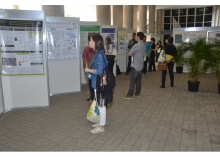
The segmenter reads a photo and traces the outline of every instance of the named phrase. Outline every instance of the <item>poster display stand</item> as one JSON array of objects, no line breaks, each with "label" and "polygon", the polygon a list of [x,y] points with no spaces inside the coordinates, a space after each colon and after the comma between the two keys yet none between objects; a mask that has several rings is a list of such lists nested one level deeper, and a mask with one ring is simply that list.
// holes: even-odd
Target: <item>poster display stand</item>
[{"label": "poster display stand", "polygon": [[84,49],[84,47],[88,45],[88,35],[91,33],[99,33],[100,35],[101,31],[101,23],[93,22],[80,22],[80,49],[81,55],[80,53],[81,65],[80,67],[81,71],[81,84],[86,84],[88,81],[87,76],[85,74],[83,66],[82,54]]},{"label": "poster display stand", "polygon": [[80,69],[80,53],[79,48],[80,44],[79,37],[80,39],[79,28],[79,18],[67,17],[50,17],[46,17],[47,33],[47,51],[49,74],[49,83],[50,95],[67,93],[76,92],[81,92]]},{"label": "poster display stand", "polygon": [[2,86],[4,105],[6,112],[14,108],[33,107],[38,107],[49,106],[49,101],[48,82],[46,62],[46,49],[45,38],[44,38],[46,30],[45,29],[44,15],[43,11],[14,10],[6,9],[0,9],[1,18],[0,29],[1,27],[0,35],[1,39],[0,43],[1,47],[2,67]]},{"label": "poster display stand", "polygon": [[[117,26],[111,25],[102,25],[101,36],[102,34],[102,36],[105,43],[105,38],[108,37],[110,37],[112,42],[113,48],[113,53],[115,49],[116,51],[117,49]],[[113,72],[116,77],[116,71],[117,57],[115,60],[115,63],[108,64],[110,65],[114,64],[113,68]],[[109,58],[113,58],[112,57],[108,57],[108,56],[107,54],[107,59]],[[111,62],[113,61],[109,60],[107,61]],[[108,55],[112,55],[114,54],[110,54]]]},{"label": "poster display stand", "polygon": [[118,42],[117,46],[118,54],[117,63],[119,67],[121,72],[126,72],[127,64],[126,65],[127,61],[127,50],[128,52],[127,47],[127,35],[126,35],[127,33],[125,28],[118,28]]},{"label": "poster display stand", "polygon": [[[220,39],[220,37],[218,37],[218,35],[220,36],[220,27],[190,27],[186,28],[173,28],[174,45],[175,43],[176,47],[179,43],[179,39],[181,36],[181,40],[185,42],[192,42],[196,40],[198,38],[206,38],[207,42],[210,38]],[[183,68],[183,72],[188,72],[188,69],[186,65],[184,65]],[[189,51],[183,55],[186,57],[188,57],[190,55],[190,51]],[[174,72],[176,68],[174,63]]]}]

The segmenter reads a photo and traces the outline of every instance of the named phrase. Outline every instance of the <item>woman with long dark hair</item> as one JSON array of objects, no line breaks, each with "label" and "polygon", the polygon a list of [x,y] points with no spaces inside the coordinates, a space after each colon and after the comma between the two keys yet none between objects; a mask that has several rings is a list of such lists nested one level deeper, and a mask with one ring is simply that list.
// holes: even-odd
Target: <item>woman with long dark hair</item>
[{"label": "woman with long dark hair", "polygon": [[91,126],[95,128],[89,132],[94,133],[100,133],[105,131],[104,127],[106,123],[106,106],[107,104],[105,102],[104,93],[102,93],[106,91],[100,90],[99,77],[103,72],[104,69],[107,65],[107,60],[105,56],[105,52],[103,38],[101,35],[97,34],[96,34],[92,36],[90,41],[89,43],[89,47],[93,49],[94,49],[95,52],[93,64],[91,69],[87,68],[85,68],[85,72],[91,73],[91,77],[92,87],[94,90],[97,100],[99,110],[100,114],[100,123],[94,124]]},{"label": "woman with long dark hair", "polygon": [[[167,45],[164,46],[164,50],[166,55],[166,61],[169,72],[170,78],[170,86],[173,87],[174,87],[174,74],[173,70],[174,66],[174,58],[177,54],[177,50],[175,46],[173,44],[173,37],[169,37],[168,40],[168,41]],[[162,71],[162,86],[159,87],[164,88],[165,88],[165,84],[166,78],[167,70],[163,70],[165,71]]]}]

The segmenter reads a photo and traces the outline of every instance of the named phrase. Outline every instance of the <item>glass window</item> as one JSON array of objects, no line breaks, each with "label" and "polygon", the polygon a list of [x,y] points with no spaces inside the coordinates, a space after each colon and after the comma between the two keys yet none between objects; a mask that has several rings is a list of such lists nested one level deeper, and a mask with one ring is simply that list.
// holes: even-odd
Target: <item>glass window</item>
[{"label": "glass window", "polygon": [[180,16],[183,15],[185,16],[186,14],[186,9],[180,9]]},{"label": "glass window", "polygon": [[188,10],[188,15],[195,15],[195,8],[191,8],[189,9]]},{"label": "glass window", "polygon": [[180,20],[179,23],[186,23],[186,16],[182,16],[181,18],[180,16]]},{"label": "glass window", "polygon": [[205,17],[204,22],[208,21],[212,21],[212,15],[205,15]]},{"label": "glass window", "polygon": [[170,17],[164,17],[164,23],[170,23]]},{"label": "glass window", "polygon": [[203,15],[204,8],[196,8],[196,15]]},{"label": "glass window", "polygon": [[165,10],[164,15],[165,16],[170,16],[170,10]]},{"label": "glass window", "polygon": [[185,22],[184,24],[180,24],[181,28],[185,28],[186,26]]},{"label": "glass window", "polygon": [[196,22],[203,22],[203,15],[198,15],[200,16],[196,16]]},{"label": "glass window", "polygon": [[195,23],[195,27],[203,27],[203,23]]},{"label": "glass window", "polygon": [[187,23],[187,27],[194,27],[194,23]]},{"label": "glass window", "polygon": [[170,24],[164,24],[164,30],[170,30]]},{"label": "glass window", "polygon": [[194,17],[196,16],[188,16],[187,19],[187,23],[194,22]]},{"label": "glass window", "polygon": [[172,16],[178,16],[178,11],[180,10],[176,9],[178,10],[172,10]]},{"label": "glass window", "polygon": [[204,25],[204,27],[211,27],[211,22],[205,22]]},{"label": "glass window", "polygon": [[213,7],[206,7],[205,10],[205,14],[212,14]]},{"label": "glass window", "polygon": [[[178,17],[174,17],[171,19],[176,21],[174,22],[178,22]],[[172,22],[173,22],[173,21],[172,20]]]}]

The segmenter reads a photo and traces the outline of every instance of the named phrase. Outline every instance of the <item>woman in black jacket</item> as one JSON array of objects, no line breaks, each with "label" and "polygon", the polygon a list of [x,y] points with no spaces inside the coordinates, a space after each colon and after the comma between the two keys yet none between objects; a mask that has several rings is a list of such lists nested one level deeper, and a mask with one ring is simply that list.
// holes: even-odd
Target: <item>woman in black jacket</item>
[{"label": "woman in black jacket", "polygon": [[[174,87],[174,74],[173,70],[174,66],[174,58],[177,54],[177,52],[176,48],[173,44],[173,37],[169,37],[168,40],[168,44],[164,46],[164,48],[166,56],[166,61],[169,72],[170,78],[170,83],[171,87]],[[159,87],[164,88],[165,88],[165,84],[166,78],[167,70],[163,70],[165,71],[162,71],[162,86]]]}]

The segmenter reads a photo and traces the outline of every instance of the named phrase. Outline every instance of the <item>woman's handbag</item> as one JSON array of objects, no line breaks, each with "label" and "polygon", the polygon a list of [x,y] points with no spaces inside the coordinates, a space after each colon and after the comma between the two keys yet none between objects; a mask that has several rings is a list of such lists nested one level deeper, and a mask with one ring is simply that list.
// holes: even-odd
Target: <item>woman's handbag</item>
[{"label": "woman's handbag", "polygon": [[165,54],[164,50],[161,50],[160,54],[158,58],[158,62],[159,62],[163,63],[165,60]]},{"label": "woman's handbag", "polygon": [[90,107],[89,106],[89,110],[88,110],[86,119],[91,122],[94,123],[99,123],[100,119],[100,114],[96,98],[95,98],[92,103]]},{"label": "woman's handbag", "polygon": [[161,71],[167,70],[167,63],[163,63],[159,62],[158,65],[158,70]]}]

